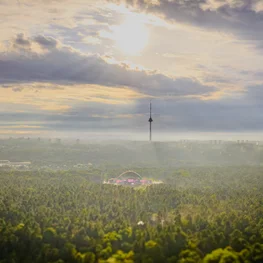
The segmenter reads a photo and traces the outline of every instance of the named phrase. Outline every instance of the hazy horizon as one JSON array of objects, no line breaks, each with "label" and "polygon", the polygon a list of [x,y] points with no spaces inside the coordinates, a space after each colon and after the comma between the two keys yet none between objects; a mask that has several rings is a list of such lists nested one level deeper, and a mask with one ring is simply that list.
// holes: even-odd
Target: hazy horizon
[{"label": "hazy horizon", "polygon": [[[0,138],[4,139],[13,138],[28,138],[55,139],[59,138],[66,140],[75,140],[80,139],[82,142],[87,141],[87,142],[94,141],[136,141],[149,142],[149,133],[115,132],[104,132],[94,131],[96,132],[66,133],[62,133],[56,132],[49,134],[25,134],[27,133],[17,134],[1,135]],[[240,133],[232,132],[216,132],[212,133],[206,132],[189,132],[179,133],[173,132],[175,133],[154,133],[152,137],[152,142],[170,142],[183,140],[196,141],[208,141],[212,140],[231,141],[236,141],[240,140],[257,142],[255,141],[263,141],[263,133],[257,132],[258,133],[252,132],[238,132]]]}]

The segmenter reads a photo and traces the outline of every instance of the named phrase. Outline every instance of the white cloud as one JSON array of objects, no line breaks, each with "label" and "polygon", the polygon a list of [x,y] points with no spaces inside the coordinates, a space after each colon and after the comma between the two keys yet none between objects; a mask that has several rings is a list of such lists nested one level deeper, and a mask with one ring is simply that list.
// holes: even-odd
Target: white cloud
[{"label": "white cloud", "polygon": [[97,45],[101,43],[101,40],[99,38],[91,36],[87,36],[82,38],[82,42],[93,45]]}]

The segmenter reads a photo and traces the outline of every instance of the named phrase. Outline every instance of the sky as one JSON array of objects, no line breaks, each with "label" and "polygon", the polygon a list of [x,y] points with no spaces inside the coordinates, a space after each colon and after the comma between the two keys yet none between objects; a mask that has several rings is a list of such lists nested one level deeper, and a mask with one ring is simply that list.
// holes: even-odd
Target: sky
[{"label": "sky", "polygon": [[263,130],[263,36],[263,0],[102,0],[0,0],[0,136],[71,136],[80,137],[84,134],[105,134],[131,138],[137,134],[148,139],[149,101],[153,103],[153,129],[156,134],[171,134],[192,134],[255,133],[260,134]]}]

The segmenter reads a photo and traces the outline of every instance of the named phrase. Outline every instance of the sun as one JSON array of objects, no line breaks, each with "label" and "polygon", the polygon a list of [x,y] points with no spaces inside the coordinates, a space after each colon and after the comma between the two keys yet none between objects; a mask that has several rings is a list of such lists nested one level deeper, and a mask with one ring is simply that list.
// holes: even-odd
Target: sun
[{"label": "sun", "polygon": [[149,34],[149,32],[147,28],[144,23],[139,20],[131,19],[127,19],[124,23],[118,26],[114,27],[113,32],[113,37],[119,50],[128,55],[135,55],[140,53],[146,46],[148,42]]}]

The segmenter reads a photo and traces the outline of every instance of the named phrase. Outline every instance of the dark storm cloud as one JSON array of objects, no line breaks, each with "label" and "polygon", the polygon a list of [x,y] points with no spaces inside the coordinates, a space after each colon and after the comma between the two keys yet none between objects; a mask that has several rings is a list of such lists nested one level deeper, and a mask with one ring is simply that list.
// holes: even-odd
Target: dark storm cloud
[{"label": "dark storm cloud", "polygon": [[[129,6],[135,6],[140,10],[144,12],[148,12],[164,16],[167,20],[191,25],[213,30],[226,32],[235,34],[236,35],[247,40],[257,41],[258,47],[261,47],[263,42],[262,32],[263,24],[263,10],[256,10],[255,8],[257,3],[260,3],[261,0],[234,0],[230,1],[222,0],[215,1],[201,0],[176,0],[172,1],[168,0],[159,0],[159,4],[153,3],[155,1],[139,0],[135,1],[129,0],[125,0],[126,4]],[[124,1],[114,0],[112,1],[119,3]]]},{"label": "dark storm cloud", "polygon": [[154,96],[175,96],[198,95],[207,95],[217,90],[213,87],[204,85],[192,79],[179,78],[175,79],[154,71],[138,70],[131,69],[126,63],[116,64],[111,64],[106,62],[102,57],[95,55],[86,55],[75,50],[70,47],[61,46],[56,48],[56,40],[41,36],[37,36],[30,41],[40,43],[44,48],[50,50],[42,54],[38,54],[29,49],[22,57],[19,52],[11,52],[0,55],[0,84],[17,83],[44,82],[69,85],[72,84],[96,84],[111,87],[118,87],[127,86],[141,93]]}]

